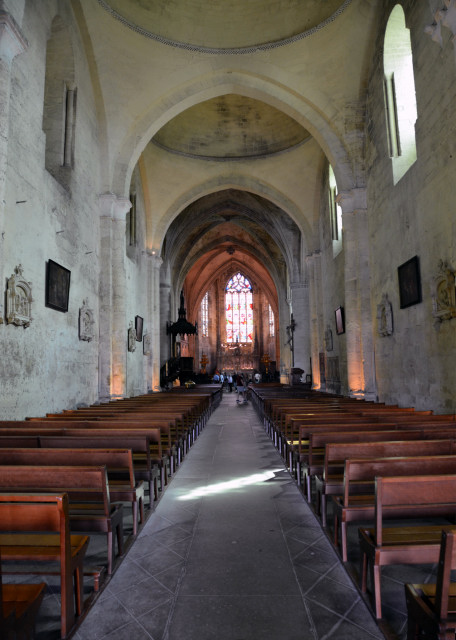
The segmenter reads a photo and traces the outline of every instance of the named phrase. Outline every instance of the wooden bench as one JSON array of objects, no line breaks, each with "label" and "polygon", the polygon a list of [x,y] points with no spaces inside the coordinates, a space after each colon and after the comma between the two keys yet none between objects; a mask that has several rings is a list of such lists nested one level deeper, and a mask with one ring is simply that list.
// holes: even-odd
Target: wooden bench
[{"label": "wooden bench", "polygon": [[36,573],[36,564],[44,564],[46,569],[51,564],[58,563],[61,589],[61,638],[67,637],[75,622],[75,613],[81,615],[83,607],[83,563],[89,541],[88,536],[78,535],[70,535],[69,522],[69,504],[67,495],[0,494],[0,544],[3,563],[27,563],[33,566],[30,570],[21,566],[19,573]]},{"label": "wooden bench", "polygon": [[162,492],[167,483],[166,457],[162,453],[160,438],[160,430],[142,429],[99,429],[67,428],[62,435],[47,436],[40,436],[40,444],[45,447],[87,447],[91,448],[110,447],[127,447],[132,449],[135,477],[148,483],[150,507],[152,503],[152,495],[156,501],[158,497],[157,476],[160,476]]},{"label": "wooden bench", "polygon": [[[444,455],[440,456],[420,456],[384,458],[350,459],[345,461],[343,496],[331,496],[334,503],[334,542],[337,547],[339,543],[339,527],[341,532],[340,540],[342,560],[347,562],[347,530],[348,524],[357,521],[367,522],[375,520],[375,477],[381,477],[423,475],[456,474],[456,455]],[[421,515],[434,514],[435,510],[425,507]],[[383,512],[385,519],[390,514],[387,508]],[[395,515],[395,510],[391,513]]]},{"label": "wooden bench", "polygon": [[[74,417],[63,418],[61,415],[60,418],[49,418],[18,422],[16,431],[18,435],[25,429],[25,434],[30,435],[30,428],[35,429],[41,435],[57,435],[56,430],[61,429],[61,434],[67,433],[69,429],[81,429],[86,430],[90,429],[116,431],[120,429],[133,431],[138,430],[150,430],[150,442],[152,447],[159,442],[162,461],[162,465],[169,466],[169,474],[173,475],[175,467],[179,465],[181,460],[180,445],[176,439],[172,439],[171,429],[168,422],[159,421],[155,422],[145,419],[128,419],[124,416],[105,418],[79,420]],[[0,421],[0,434],[10,427],[4,421]],[[161,438],[157,441],[157,429]]]},{"label": "wooden bench", "polygon": [[367,580],[368,566],[372,567],[373,581],[374,611],[378,620],[382,617],[381,598],[381,566],[400,564],[428,564],[437,563],[439,559],[441,532],[453,529],[455,525],[427,525],[421,523],[384,528],[384,510],[388,510],[388,517],[392,518],[392,512],[396,512],[398,521],[419,516],[424,508],[433,508],[438,515],[454,518],[456,511],[456,475],[440,475],[436,476],[415,476],[376,478],[375,514],[375,528],[359,527],[360,550],[362,555],[361,566],[361,589],[364,594],[367,589]]},{"label": "wooden bench", "polygon": [[[157,475],[157,469],[161,482],[161,491],[166,486],[168,477],[167,465],[169,461],[170,441],[168,432],[164,429],[148,427],[144,422],[134,423],[118,421],[113,422],[60,420],[52,422],[12,421],[0,421],[0,447],[21,447],[28,446],[27,441],[33,437],[33,446],[61,447],[118,448],[132,448],[133,452],[135,475],[137,479],[147,481],[149,488],[149,495],[158,498]],[[75,441],[66,441],[58,439],[67,437],[96,438],[92,443],[79,444]],[[42,440],[47,437],[51,438],[47,443]],[[164,440],[167,446],[166,452],[163,448]],[[62,444],[50,444],[50,442],[59,442]]]},{"label": "wooden bench", "polygon": [[80,531],[98,533],[106,533],[108,550],[107,565],[108,575],[112,573],[115,555],[114,535],[117,540],[118,555],[123,555],[123,513],[122,504],[111,505],[106,466],[95,467],[41,466],[1,465],[0,470],[0,490],[6,492],[64,492],[68,494],[70,502],[70,531]]},{"label": "wooden bench", "polygon": [[36,620],[43,597],[46,584],[43,582],[36,584],[3,584],[1,569],[1,555],[0,557],[0,637],[4,640],[33,640]]},{"label": "wooden bench", "polygon": [[133,521],[133,535],[137,536],[138,522],[139,517],[140,524],[144,522],[144,486],[143,481],[136,482],[133,467],[132,449],[97,448],[93,449],[89,448],[13,448],[9,449],[0,449],[0,465],[30,465],[37,464],[45,466],[107,466],[110,497],[112,502],[128,502],[132,505]]},{"label": "wooden bench", "polygon": [[[302,427],[300,442],[299,471],[303,469],[306,482],[307,499],[311,502],[311,488],[312,478],[323,473],[324,469],[325,449],[326,445],[330,443],[378,442],[382,441],[405,440],[451,439],[456,437],[456,429],[452,427],[448,428],[437,428],[433,426],[429,427],[415,424],[412,428],[403,428],[391,429],[396,425],[376,423],[359,428],[355,425],[350,425],[349,430],[345,426],[337,431],[329,431],[312,428],[311,433]],[[307,435],[307,453],[302,439],[302,435]]]},{"label": "wooden bench", "polygon": [[439,440],[422,440],[342,443],[327,443],[325,450],[325,459],[323,476],[315,475],[316,487],[316,504],[317,512],[321,515],[322,525],[326,527],[326,495],[341,495],[343,491],[343,475],[345,460],[352,458],[369,458],[428,455],[451,455],[456,453],[456,441],[452,439],[441,439]]},{"label": "wooden bench", "polygon": [[456,530],[451,531],[442,531],[441,545],[436,583],[430,584],[405,584],[405,595],[408,615],[407,630],[407,640],[416,640],[420,638],[435,638],[439,640],[447,640],[455,637],[456,629],[456,584],[451,582],[451,572],[456,570]]}]

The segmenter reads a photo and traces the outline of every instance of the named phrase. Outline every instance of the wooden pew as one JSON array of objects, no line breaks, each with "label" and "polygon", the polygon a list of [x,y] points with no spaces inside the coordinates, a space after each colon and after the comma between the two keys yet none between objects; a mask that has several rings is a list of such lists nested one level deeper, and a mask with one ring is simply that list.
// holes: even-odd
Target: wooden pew
[{"label": "wooden pew", "polygon": [[[102,448],[132,448],[134,456],[134,466],[136,478],[147,482],[149,486],[149,495],[157,499],[158,495],[155,467],[157,467],[161,481],[161,491],[167,483],[167,464],[169,460],[170,446],[164,451],[162,446],[163,440],[169,445],[169,439],[163,429],[147,427],[144,422],[134,423],[119,421],[111,424],[107,421],[100,422],[96,421],[89,422],[69,421],[62,420],[50,423],[46,422],[44,428],[40,422],[17,421],[17,427],[14,421],[0,421],[0,446],[28,446],[17,440],[15,445],[14,438],[24,438],[26,443],[29,437],[35,438],[34,446],[56,446],[67,447],[70,441],[65,444],[43,444],[42,438],[80,437],[97,438],[92,444],[78,444],[74,442],[68,446],[77,447]],[[144,442],[147,438],[148,448]],[[1,445],[3,437],[5,444]],[[55,425],[50,428],[49,424]]]},{"label": "wooden pew", "polygon": [[299,467],[303,468],[306,481],[307,499],[311,501],[311,486],[312,478],[318,475],[322,475],[324,470],[325,448],[328,443],[345,443],[403,440],[456,439],[456,429],[452,427],[448,429],[423,426],[414,423],[413,428],[387,429],[395,425],[375,424],[368,426],[364,426],[358,429],[356,425],[350,425],[350,429],[344,427],[338,431],[327,431],[323,428],[318,430],[313,426],[311,433],[302,427],[301,434],[305,433],[308,437],[306,454],[303,446],[301,450],[301,437],[300,442]]},{"label": "wooden pew", "polygon": [[[419,456],[384,458],[350,459],[345,461],[343,496],[330,496],[334,502],[334,543],[338,547],[339,539],[338,532],[340,527],[341,554],[343,561],[347,562],[347,530],[348,524],[357,521],[367,522],[375,520],[375,477],[381,477],[423,475],[456,474],[456,455],[443,455],[441,456]],[[429,510],[432,516],[435,510],[426,507],[420,515],[426,515]],[[384,518],[388,517],[389,513],[388,509],[384,509]],[[395,510],[391,513],[395,515]]]},{"label": "wooden pew", "polygon": [[396,526],[387,528],[383,526],[384,510],[387,509],[391,518],[394,510],[397,514],[397,520],[401,521],[407,518],[414,518],[425,508],[433,508],[438,515],[453,518],[456,512],[456,475],[440,475],[436,476],[415,476],[376,478],[375,516],[375,528],[359,527],[360,550],[362,555],[361,574],[361,589],[364,594],[367,589],[367,580],[368,564],[372,567],[373,581],[374,611],[377,619],[382,618],[381,599],[381,567],[398,564],[430,564],[437,563],[439,558],[441,535],[442,530],[451,531],[455,525],[435,525],[415,524]]},{"label": "wooden pew", "polygon": [[325,450],[325,459],[323,476],[316,476],[316,502],[317,512],[321,515],[322,525],[326,527],[326,495],[340,495],[343,491],[343,472],[345,461],[350,458],[369,458],[428,455],[451,455],[456,453],[456,439],[441,439],[439,440],[420,440],[372,442],[338,443],[327,443]]},{"label": "wooden pew", "polygon": [[115,555],[114,536],[117,540],[118,555],[123,555],[123,513],[122,504],[111,504],[107,477],[106,467],[29,466],[1,465],[0,470],[0,490],[6,492],[25,492],[30,493],[48,491],[52,492],[63,491],[68,494],[70,502],[70,527],[71,531],[106,533],[108,550],[107,567],[108,575],[112,573]]},{"label": "wooden pew", "polygon": [[98,429],[94,428],[86,429],[80,428],[74,429],[68,428],[60,435],[44,435],[40,437],[40,443],[42,447],[58,448],[77,447],[102,448],[116,447],[132,449],[135,477],[148,483],[149,489],[149,507],[152,503],[152,495],[154,500],[158,499],[157,475],[160,475],[161,485],[160,489],[163,491],[167,483],[166,458],[162,453],[159,430],[143,429]]},{"label": "wooden pew", "polygon": [[0,637],[4,640],[33,640],[36,620],[43,597],[46,584],[43,582],[36,584],[3,584],[1,568],[1,555],[0,557]]},{"label": "wooden pew", "polygon": [[75,612],[80,616],[83,606],[83,563],[89,540],[88,536],[78,535],[70,535],[69,522],[69,504],[67,495],[13,494],[0,494],[0,543],[3,563],[27,563],[34,566],[31,570],[21,567],[20,573],[36,573],[36,564],[43,564],[45,570],[52,563],[59,563],[61,593],[61,637],[66,639],[75,623]]},{"label": "wooden pew", "polygon": [[132,505],[133,519],[133,535],[137,536],[138,520],[144,523],[144,486],[143,481],[136,482],[133,467],[132,449],[97,448],[93,449],[87,448],[11,448],[9,449],[0,449],[0,465],[12,465],[71,466],[107,466],[110,497],[112,502],[128,502]]},{"label": "wooden pew", "polygon": [[456,530],[451,531],[442,531],[441,545],[436,583],[430,584],[405,584],[405,595],[408,615],[407,630],[407,640],[416,640],[420,638],[435,638],[442,640],[455,637],[456,629],[456,584],[451,582],[451,572],[456,570]]},{"label": "wooden pew", "polygon": [[[160,448],[163,466],[169,465],[169,472],[171,476],[176,466],[180,464],[179,442],[172,438],[171,429],[168,422],[158,421],[151,421],[147,419],[126,419],[125,416],[99,418],[95,420],[79,420],[75,416],[66,418],[41,418],[37,420],[23,421],[19,423],[17,433],[21,433],[20,429],[25,428],[29,434],[30,424],[39,430],[39,435],[53,435],[51,431],[47,433],[42,430],[62,429],[62,434],[68,432],[69,429],[91,429],[115,431],[119,429],[125,430],[150,429],[150,442],[153,447],[157,441],[157,428],[160,434]],[[0,433],[4,432],[6,424],[0,420]]]},{"label": "wooden pew", "polygon": [[[24,428],[29,435],[30,425],[37,429],[40,435],[53,435],[52,430],[62,429],[62,434],[66,432],[71,428],[72,430],[79,429],[116,430],[120,429],[125,430],[150,429],[150,444],[157,442],[156,434],[158,429],[160,433],[160,447],[164,465],[169,464],[169,472],[171,476],[176,466],[180,465],[181,455],[181,446],[176,438],[172,435],[169,421],[152,421],[147,418],[126,418],[124,414],[116,416],[104,417],[100,416],[96,419],[87,419],[81,420],[76,416],[36,419],[28,421],[18,421],[16,433],[20,434]],[[5,432],[5,428],[14,428],[13,426],[0,420],[0,434]]]}]

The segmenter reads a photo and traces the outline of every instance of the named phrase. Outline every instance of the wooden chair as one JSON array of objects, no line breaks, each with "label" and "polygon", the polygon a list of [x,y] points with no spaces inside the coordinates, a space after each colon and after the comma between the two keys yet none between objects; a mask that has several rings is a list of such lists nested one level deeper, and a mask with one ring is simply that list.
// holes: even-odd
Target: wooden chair
[{"label": "wooden chair", "polygon": [[454,525],[428,525],[421,522],[385,528],[383,525],[384,511],[388,511],[388,518],[393,518],[393,510],[397,513],[396,520],[401,521],[405,518],[419,518],[424,508],[432,506],[436,516],[445,517],[453,519],[456,514],[456,475],[438,475],[434,476],[413,476],[376,478],[375,528],[360,527],[358,531],[362,559],[361,572],[361,591],[366,593],[368,565],[372,566],[374,592],[375,614],[378,619],[382,617],[381,598],[381,566],[402,564],[430,564],[437,563],[439,558],[441,535],[442,530],[452,530]]},{"label": "wooden chair", "polygon": [[69,512],[70,528],[72,532],[97,533],[106,534],[107,540],[107,569],[109,576],[112,573],[115,559],[115,542],[117,541],[118,556],[123,555],[123,504],[111,504],[106,466],[80,466],[76,467],[62,466],[44,466],[0,465],[0,486],[4,492],[30,494],[35,492],[66,493],[69,499]]},{"label": "wooden chair", "polygon": [[[61,590],[61,635],[63,639],[70,633],[75,621],[75,613],[81,615],[83,607],[83,563],[90,537],[83,535],[70,535],[68,496],[64,494],[26,494],[0,494],[0,544],[3,563],[21,563],[20,573],[39,573],[35,565],[44,565],[43,569],[45,573],[51,564],[57,563],[59,567]],[[31,568],[24,567],[22,563],[27,563]]]},{"label": "wooden chair", "polygon": [[445,640],[454,639],[456,631],[456,583],[451,583],[451,571],[456,569],[456,530],[442,532],[442,537],[436,584],[405,584],[405,590],[408,618],[407,640],[428,640],[432,639]]}]

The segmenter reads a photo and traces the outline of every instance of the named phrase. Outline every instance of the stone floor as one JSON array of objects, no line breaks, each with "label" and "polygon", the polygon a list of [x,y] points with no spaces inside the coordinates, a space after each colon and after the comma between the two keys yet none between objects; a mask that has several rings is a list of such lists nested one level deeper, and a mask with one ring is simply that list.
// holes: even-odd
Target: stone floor
[{"label": "stone floor", "polygon": [[297,639],[330,640],[385,638],[314,514],[293,481],[250,404],[237,406],[235,394],[227,394],[187,456],[126,556],[74,634],[76,640],[114,639],[157,640],[289,640]]}]

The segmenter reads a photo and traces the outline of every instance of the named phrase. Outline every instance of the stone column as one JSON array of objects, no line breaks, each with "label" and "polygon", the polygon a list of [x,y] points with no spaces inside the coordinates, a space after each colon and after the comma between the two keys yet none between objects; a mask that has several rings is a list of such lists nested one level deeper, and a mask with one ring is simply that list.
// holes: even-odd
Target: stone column
[{"label": "stone column", "polygon": [[123,397],[126,389],[127,320],[126,315],[125,236],[126,213],[132,205],[126,197],[119,197],[111,193],[99,196],[100,218],[100,270],[99,375],[99,395],[101,400]]},{"label": "stone column", "polygon": [[5,192],[9,134],[9,116],[11,81],[11,72],[12,62],[15,57],[25,51],[28,45],[13,17],[6,11],[0,9],[0,281],[1,285],[0,292],[0,324],[3,324],[4,311],[3,306],[4,278],[4,267],[5,217]]},{"label": "stone column", "polygon": [[322,287],[321,278],[321,256],[320,251],[316,251],[306,258],[309,282],[309,314],[310,352],[312,360],[312,387],[316,389],[320,389],[320,364],[319,355],[322,343],[321,337],[322,331],[320,320],[321,296]]},{"label": "stone column", "polygon": [[293,316],[296,325],[294,333],[294,366],[303,369],[306,374],[310,373],[310,358],[311,354],[310,339],[310,327],[309,320],[310,316],[309,301],[309,289],[308,282],[295,282],[290,285],[291,289]]},{"label": "stone column", "polygon": [[373,349],[372,320],[370,305],[370,289],[369,244],[367,218],[366,189],[355,189],[349,192],[342,192],[337,196],[337,200],[342,208],[343,214],[343,237],[345,261],[345,312],[347,359],[347,368],[349,391],[350,396],[371,399],[376,397]]},{"label": "stone column", "polygon": [[286,327],[290,325],[291,313],[291,300],[285,297],[285,292],[281,294],[279,291],[279,320],[280,342],[281,347],[280,354],[280,382],[284,384],[289,384],[289,378],[291,366],[291,353],[290,346],[288,342],[289,336]]},{"label": "stone column", "polygon": [[163,262],[162,258],[154,252],[149,253],[149,310],[151,341],[151,389],[153,393],[161,391],[160,382],[160,368],[161,360],[160,356],[161,348],[161,333],[160,329],[161,325],[160,306],[160,268]]},{"label": "stone column", "polygon": [[176,320],[171,318],[171,284],[169,276],[169,270],[163,267],[160,271],[160,341],[161,345],[160,362],[161,367],[171,356],[171,340],[166,331],[167,326],[167,322],[173,322]]}]

